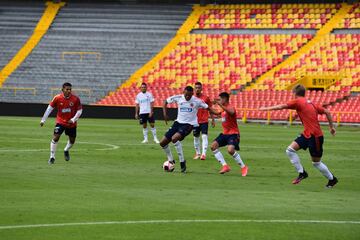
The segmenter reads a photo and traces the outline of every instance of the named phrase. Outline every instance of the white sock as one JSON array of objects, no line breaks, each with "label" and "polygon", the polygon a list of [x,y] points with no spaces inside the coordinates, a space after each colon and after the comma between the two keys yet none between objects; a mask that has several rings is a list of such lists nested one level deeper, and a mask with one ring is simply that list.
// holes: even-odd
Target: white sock
[{"label": "white sock", "polygon": [[245,167],[245,165],[241,158],[239,153],[237,152],[236,152],[232,155],[234,159],[241,167],[241,168]]},{"label": "white sock", "polygon": [[57,142],[56,142],[53,140],[51,140],[50,149],[50,158],[55,158],[55,155],[57,146]]},{"label": "white sock", "polygon": [[151,128],[151,130],[154,140],[156,139],[157,140],[156,130],[155,126],[154,128]]},{"label": "white sock", "polygon": [[178,142],[174,143],[176,151],[177,151],[179,157],[179,161],[182,162],[184,162],[185,161],[183,153],[182,145],[180,141],[176,141]]},{"label": "white sock", "polygon": [[143,132],[144,140],[148,140],[148,128],[143,128]]},{"label": "white sock", "polygon": [[332,174],[324,163],[320,161],[321,162],[313,162],[313,166],[319,170],[328,180],[333,180],[333,176]]},{"label": "white sock", "polygon": [[289,147],[286,149],[286,153],[290,160],[290,161],[293,165],[297,171],[299,173],[303,173],[304,170],[302,165],[301,164],[300,159],[296,152],[293,148]]},{"label": "white sock", "polygon": [[196,153],[196,154],[200,155],[200,137],[195,137],[194,135],[194,146]]},{"label": "white sock", "polygon": [[166,154],[168,161],[173,161],[173,156],[170,148],[169,145],[167,145],[163,147],[163,149]]},{"label": "white sock", "polygon": [[72,145],[68,139],[68,141],[66,147],[65,146],[64,151],[69,151],[69,150],[73,145],[73,143]]},{"label": "white sock", "polygon": [[227,164],[221,152],[217,149],[214,151],[213,152],[215,157],[223,166],[226,165],[227,165]]},{"label": "white sock", "polygon": [[205,155],[206,155],[208,144],[208,135],[206,134],[202,134],[202,154]]}]

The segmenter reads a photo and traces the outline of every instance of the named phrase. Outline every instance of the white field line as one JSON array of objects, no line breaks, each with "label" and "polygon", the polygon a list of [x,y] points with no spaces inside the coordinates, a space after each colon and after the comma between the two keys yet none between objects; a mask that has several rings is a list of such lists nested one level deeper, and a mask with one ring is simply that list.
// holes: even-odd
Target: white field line
[{"label": "white field line", "polygon": [[[143,147],[158,145],[158,144],[153,143],[155,144],[149,143],[151,144],[133,143],[120,143],[116,145],[112,144],[101,143],[89,142],[76,142],[80,144],[99,145],[107,146],[105,148],[91,149],[92,150],[101,151],[114,150],[118,149],[122,146],[128,147],[129,146],[145,146]],[[49,151],[49,149],[16,149],[4,148],[0,148],[0,152],[32,152],[45,151]],[[241,149],[243,149],[243,151],[248,151],[254,149],[275,149],[275,148],[271,146],[266,146],[246,145],[241,145]],[[353,152],[356,151],[360,151],[360,148],[352,149],[347,149],[332,147],[327,147],[326,150],[334,150],[349,151]],[[75,151],[87,151],[90,149],[76,149],[76,148],[72,150]],[[194,145],[190,144],[183,144],[184,147],[191,147]],[[276,149],[286,149],[282,146],[277,148]],[[32,142],[36,139],[32,139],[32,141],[23,141],[24,142]],[[19,142],[19,139],[16,139],[16,143],[17,142]],[[13,141],[10,142],[15,142],[15,140]]]},{"label": "white field line", "polygon": [[42,224],[16,225],[6,225],[0,226],[0,230],[10,229],[31,228],[56,227],[76,226],[97,225],[113,225],[150,224],[162,224],[185,223],[260,223],[291,224],[360,224],[360,221],[336,220],[289,220],[277,219],[262,220],[250,219],[235,219],[231,220],[221,219],[212,219],[210,220],[202,219],[185,220],[177,219],[179,220],[150,220],[128,221],[115,221],[93,222],[62,223]]},{"label": "white field line", "polygon": [[[98,145],[105,146],[104,148],[100,148],[92,149],[91,150],[99,151],[103,151],[114,150],[118,149],[121,146],[110,144],[101,143],[91,142],[78,142],[76,143],[83,144]],[[49,151],[49,149],[1,149],[0,147],[0,152],[32,152],[45,151]],[[89,149],[78,149],[75,151],[86,151]]]}]

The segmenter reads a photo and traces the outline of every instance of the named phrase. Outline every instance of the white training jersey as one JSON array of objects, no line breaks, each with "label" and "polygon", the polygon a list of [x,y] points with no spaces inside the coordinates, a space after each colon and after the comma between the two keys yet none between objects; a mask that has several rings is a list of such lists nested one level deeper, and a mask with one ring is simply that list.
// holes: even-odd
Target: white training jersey
[{"label": "white training jersey", "polygon": [[135,101],[136,104],[139,104],[140,109],[139,114],[147,114],[151,112],[151,103],[154,102],[154,98],[152,94],[149,92],[144,92],[146,93],[140,92],[141,93],[137,94]]},{"label": "white training jersey", "polygon": [[193,96],[192,97],[188,102],[185,98],[184,95],[175,95],[170,97],[165,101],[168,103],[176,103],[178,106],[178,113],[176,121],[180,123],[185,123],[190,124],[194,126],[198,126],[198,122],[197,115],[198,109],[201,108],[207,109],[208,105],[200,99]]}]

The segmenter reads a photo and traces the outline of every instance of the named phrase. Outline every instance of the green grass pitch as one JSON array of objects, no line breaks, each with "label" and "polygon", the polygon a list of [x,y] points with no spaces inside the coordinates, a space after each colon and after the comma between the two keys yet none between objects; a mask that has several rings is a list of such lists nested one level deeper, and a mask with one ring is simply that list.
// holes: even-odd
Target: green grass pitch
[{"label": "green grass pitch", "polygon": [[[0,117],[0,240],[45,239],[59,240],[100,239],[227,239],[360,239],[360,147],[360,128],[340,127],[336,137],[330,136],[325,126],[324,161],[339,179],[338,185],[333,189],[324,189],[327,180],[311,165],[307,151],[298,152],[310,177],[295,187],[290,181],[297,175],[285,154],[286,147],[303,129],[299,126],[273,126],[254,124],[240,125],[241,135],[241,156],[249,168],[249,176],[242,177],[234,161],[225,153],[226,159],[232,168],[230,173],[223,175],[218,174],[220,166],[210,152],[206,161],[193,160],[193,139],[190,134],[183,142],[184,151],[188,164],[188,173],[184,175],[180,173],[178,164],[173,173],[164,173],[161,167],[165,159],[162,149],[154,143],[143,145],[141,128],[135,120],[80,119],[78,129],[78,142],[71,151],[71,162],[64,162],[62,150],[66,142],[65,134],[60,140],[55,165],[47,165],[49,146],[55,120],[50,118],[42,129],[39,125],[40,118]],[[12,228],[21,225],[52,224],[65,223],[70,225]],[[159,138],[168,128],[161,120],[156,123]],[[209,137],[210,143],[220,131],[219,123],[215,129],[210,128]],[[105,224],[83,225],[72,225],[72,223],[96,223],[101,222],[118,222]],[[224,220],[215,222],[197,222],[192,220]],[[314,220],[318,222],[290,222],[295,220]],[[151,220],[166,220],[163,222],[147,222]],[[183,222],[174,222],[170,220],[190,220]],[[251,220],[264,220],[264,222],[255,222]],[[172,146],[174,157],[176,152]],[[233,222],[225,220],[239,220]]]}]

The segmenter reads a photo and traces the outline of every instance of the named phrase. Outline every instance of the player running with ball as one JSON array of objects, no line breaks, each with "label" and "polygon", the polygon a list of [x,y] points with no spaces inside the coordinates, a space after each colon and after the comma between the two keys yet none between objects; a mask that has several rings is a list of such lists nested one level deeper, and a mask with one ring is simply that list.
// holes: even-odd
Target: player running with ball
[{"label": "player running with ball", "polygon": [[292,184],[299,184],[304,179],[308,177],[308,173],[304,169],[296,152],[300,149],[306,150],[308,147],[312,160],[313,166],[319,170],[328,180],[326,187],[331,189],[339,180],[330,172],[328,168],[321,160],[323,152],[323,147],[324,137],[318,119],[318,114],[325,114],[329,123],[330,133],[334,136],[336,133],[330,112],[326,109],[319,105],[315,105],[309,100],[305,98],[305,94],[306,90],[304,86],[298,85],[293,88],[293,93],[295,98],[287,103],[269,107],[262,107],[259,109],[265,111],[270,110],[295,109],[304,127],[303,133],[294,140],[286,149],[286,153],[292,163],[299,174],[297,178],[293,180]]},{"label": "player running with ball", "polygon": [[[168,161],[174,164],[175,162],[168,144],[172,142],[174,145],[179,158],[181,168],[181,172],[186,173],[186,163],[183,152],[181,141],[192,131],[194,126],[198,126],[197,112],[199,108],[209,109],[208,105],[200,99],[193,96],[194,90],[192,86],[187,86],[184,90],[183,95],[176,95],[172,96],[165,100],[163,107],[163,112],[166,125],[168,119],[167,112],[167,104],[176,103],[178,107],[178,111],[177,118],[173,124],[170,128],[165,134],[163,138],[160,142],[160,145],[163,149],[166,154]],[[209,110],[212,111],[211,107]]]}]

